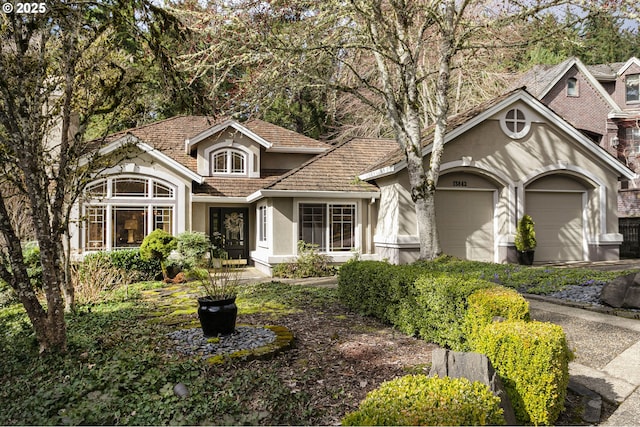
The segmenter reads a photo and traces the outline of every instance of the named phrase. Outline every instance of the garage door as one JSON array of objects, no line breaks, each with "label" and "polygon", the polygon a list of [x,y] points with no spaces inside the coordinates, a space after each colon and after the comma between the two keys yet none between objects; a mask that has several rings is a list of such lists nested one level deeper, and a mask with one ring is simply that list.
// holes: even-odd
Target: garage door
[{"label": "garage door", "polygon": [[535,253],[535,262],[553,262],[580,261],[584,260],[583,247],[582,193],[542,192],[526,191],[526,213],[532,217],[535,224],[537,247]]},{"label": "garage door", "polygon": [[465,259],[494,262],[494,229],[493,225],[494,213],[493,191],[470,191],[436,190],[436,211],[437,223],[441,245],[444,253]]}]

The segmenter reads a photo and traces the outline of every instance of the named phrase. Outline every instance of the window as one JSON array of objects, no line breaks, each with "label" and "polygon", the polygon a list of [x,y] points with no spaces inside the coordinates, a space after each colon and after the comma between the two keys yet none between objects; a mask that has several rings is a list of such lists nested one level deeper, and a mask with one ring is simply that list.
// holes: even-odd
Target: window
[{"label": "window", "polygon": [[356,208],[355,204],[325,204],[305,203],[299,205],[299,239],[312,244],[318,245],[318,250],[332,252],[349,251],[355,248],[355,230],[356,226],[355,217]]},{"label": "window", "polygon": [[529,132],[530,126],[530,121],[523,110],[518,108],[514,108],[507,111],[507,113],[501,118],[500,123],[503,132],[512,138],[517,139],[524,137]]},{"label": "window", "polygon": [[108,250],[129,247],[139,247],[146,235],[157,228],[173,234],[176,200],[174,187],[155,178],[118,176],[101,180],[88,186],[84,196],[88,201],[84,207],[85,217],[85,230],[84,244],[85,250]]},{"label": "window", "polygon": [[148,194],[148,180],[135,178],[116,178],[112,180],[112,193],[114,197],[146,197]]},{"label": "window", "polygon": [[211,163],[212,165],[212,173],[217,174],[246,174],[246,154],[240,151],[232,149],[225,149],[216,151],[212,155]]},{"label": "window", "polygon": [[258,209],[258,240],[261,242],[267,242],[267,206],[259,206]]},{"label": "window", "polygon": [[640,102],[640,74],[634,74],[632,75],[627,75],[625,84],[626,102],[631,103]]},{"label": "window", "polygon": [[349,251],[355,247],[354,242],[354,226],[355,206],[351,205],[334,205],[330,207],[330,224],[331,246],[331,251]]},{"label": "window", "polygon": [[576,78],[569,78],[567,81],[567,96],[571,97],[575,97],[579,96],[578,87],[578,82]]},{"label": "window", "polygon": [[626,131],[626,137],[625,135],[626,145],[627,149],[630,154],[640,154],[640,128],[627,128]]},{"label": "window", "polygon": [[117,206],[112,209],[113,238],[111,246],[113,248],[140,246],[146,234],[147,226],[147,217],[146,213],[147,209],[144,207],[123,207]]},{"label": "window", "polygon": [[94,250],[102,250],[106,248],[106,236],[105,217],[106,209],[103,207],[89,207],[86,212],[87,214],[87,249]]}]

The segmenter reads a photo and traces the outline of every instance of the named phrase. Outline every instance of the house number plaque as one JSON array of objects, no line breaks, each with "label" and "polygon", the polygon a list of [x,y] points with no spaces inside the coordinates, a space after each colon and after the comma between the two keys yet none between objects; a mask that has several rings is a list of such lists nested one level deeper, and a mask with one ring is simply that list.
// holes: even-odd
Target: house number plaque
[{"label": "house number plaque", "polygon": [[451,183],[453,183],[453,187],[467,187],[467,181],[463,180],[455,180]]}]

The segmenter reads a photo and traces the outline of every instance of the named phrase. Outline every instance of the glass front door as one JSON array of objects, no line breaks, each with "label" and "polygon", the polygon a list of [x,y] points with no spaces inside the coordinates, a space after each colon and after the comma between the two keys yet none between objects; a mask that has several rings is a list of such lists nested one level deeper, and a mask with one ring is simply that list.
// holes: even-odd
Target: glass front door
[{"label": "glass front door", "polygon": [[249,227],[248,208],[210,208],[210,236],[212,243],[221,242],[224,250],[228,253],[229,259],[248,259],[249,233]]}]

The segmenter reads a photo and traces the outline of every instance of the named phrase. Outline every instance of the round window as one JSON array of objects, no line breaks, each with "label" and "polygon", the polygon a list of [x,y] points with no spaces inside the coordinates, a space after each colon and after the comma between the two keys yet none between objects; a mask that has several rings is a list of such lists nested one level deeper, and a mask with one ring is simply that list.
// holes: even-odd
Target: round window
[{"label": "round window", "polygon": [[502,129],[509,137],[517,139],[525,136],[528,132],[530,128],[530,121],[527,117],[522,109],[514,108],[507,111],[507,112],[502,118],[500,122]]}]

